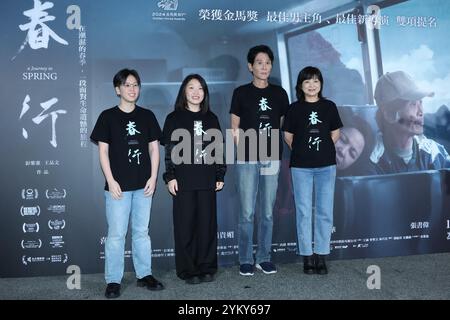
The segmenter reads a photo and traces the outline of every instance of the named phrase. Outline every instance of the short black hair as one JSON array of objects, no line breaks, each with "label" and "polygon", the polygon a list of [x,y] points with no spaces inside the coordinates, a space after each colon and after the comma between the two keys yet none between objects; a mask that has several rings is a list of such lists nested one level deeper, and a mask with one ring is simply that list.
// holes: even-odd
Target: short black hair
[{"label": "short black hair", "polygon": [[113,79],[113,83],[114,87],[119,87],[120,85],[124,85],[129,75],[132,75],[136,80],[139,86],[141,86],[141,83],[139,75],[137,71],[133,69],[129,69],[125,68],[116,73]]},{"label": "short black hair", "polygon": [[296,86],[296,95],[298,100],[301,101],[305,101],[305,97],[304,93],[302,89],[302,84],[305,80],[309,80],[315,78],[316,78],[320,81],[321,85],[320,91],[319,91],[318,95],[319,99],[323,99],[322,92],[324,83],[321,71],[317,68],[312,66],[307,66],[300,71],[298,75]]},{"label": "short black hair", "polygon": [[272,63],[273,63],[274,59],[274,55],[272,51],[269,46],[265,45],[258,45],[249,49],[247,56],[247,60],[252,66],[258,53],[266,53],[269,57]]},{"label": "short black hair", "polygon": [[188,109],[188,103],[186,97],[186,89],[187,85],[190,81],[194,79],[198,80],[203,89],[204,94],[204,98],[200,105],[200,109],[202,113],[206,113],[209,109],[209,91],[206,82],[203,77],[198,74],[191,74],[186,76],[181,85],[176,99],[175,106],[175,110],[181,110]]}]

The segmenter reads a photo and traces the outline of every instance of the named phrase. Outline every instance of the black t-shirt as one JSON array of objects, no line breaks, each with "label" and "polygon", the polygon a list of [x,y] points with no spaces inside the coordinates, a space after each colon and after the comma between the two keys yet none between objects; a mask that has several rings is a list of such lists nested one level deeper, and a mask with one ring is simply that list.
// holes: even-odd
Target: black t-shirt
[{"label": "black t-shirt", "polygon": [[[161,135],[161,129],[152,111],[136,106],[132,112],[129,113],[123,112],[118,106],[102,111],[97,121],[90,137],[95,142],[103,142],[109,144],[109,155],[110,165],[113,177],[119,184],[122,191],[132,191],[144,188],[147,181],[151,175],[151,165],[149,151],[149,143],[160,139]],[[107,182],[105,184],[105,190],[109,190]]]},{"label": "black t-shirt", "polygon": [[331,138],[331,132],[343,126],[336,106],[331,100],[322,99],[316,102],[312,103],[304,101],[298,101],[290,105],[283,126],[283,131],[294,134],[292,145],[292,149],[290,163],[290,167],[296,167],[311,168],[327,166],[336,164],[336,152],[334,144]]},{"label": "black t-shirt", "polygon": [[[169,114],[166,118],[163,130],[163,136],[161,140],[161,144],[165,145],[165,157],[166,171],[164,174],[164,179],[166,183],[173,179],[177,179],[178,191],[206,190],[215,189],[216,181],[223,182],[226,168],[223,157],[221,159],[221,163],[206,164],[206,151],[209,144],[215,142],[215,137],[207,130],[212,129],[221,130],[217,116],[209,110],[205,113],[199,112],[193,112],[185,109],[183,110],[177,110]],[[190,159],[185,162],[175,164],[171,156],[172,150],[176,144],[178,146],[184,145],[183,137],[172,141],[172,132],[177,129],[184,129],[189,132],[190,142]],[[223,151],[223,137],[220,133],[220,147]],[[183,158],[184,154],[182,151],[176,154]],[[217,153],[212,152],[213,158]],[[212,138],[208,137],[209,134]]]},{"label": "black t-shirt", "polygon": [[[282,152],[282,136],[280,132],[279,137],[279,154],[271,158],[271,137],[269,129],[280,129],[280,118],[285,115],[289,104],[289,100],[286,91],[280,86],[270,84],[265,89],[258,88],[251,83],[239,87],[234,90],[231,104],[230,113],[240,117],[240,123],[239,127],[245,132],[249,129],[255,130],[257,139],[256,147],[257,146],[256,154],[249,154],[249,147],[250,143],[249,139],[245,139],[245,158],[237,152],[237,161],[247,161],[266,160],[270,159],[280,160]],[[262,135],[267,136],[267,157],[259,157],[259,143]],[[240,138],[239,143],[242,143],[242,138]]]}]

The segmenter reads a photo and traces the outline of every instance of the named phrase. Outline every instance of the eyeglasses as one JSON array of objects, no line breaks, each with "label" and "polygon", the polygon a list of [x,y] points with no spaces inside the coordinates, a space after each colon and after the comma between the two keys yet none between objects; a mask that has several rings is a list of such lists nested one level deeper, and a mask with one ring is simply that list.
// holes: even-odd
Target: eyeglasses
[{"label": "eyeglasses", "polygon": [[126,83],[121,85],[127,89],[134,88],[138,88],[140,87],[139,84],[135,83],[135,84]]}]

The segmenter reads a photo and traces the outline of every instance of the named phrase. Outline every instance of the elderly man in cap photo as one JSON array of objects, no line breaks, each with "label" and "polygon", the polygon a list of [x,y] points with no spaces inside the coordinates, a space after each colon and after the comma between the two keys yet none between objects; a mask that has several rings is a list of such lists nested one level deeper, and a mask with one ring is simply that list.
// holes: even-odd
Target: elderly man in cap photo
[{"label": "elderly man in cap photo", "polygon": [[378,107],[376,118],[379,129],[374,148],[370,156],[370,174],[386,174],[446,168],[450,166],[450,159],[449,155],[443,146],[431,139],[426,138],[423,134],[424,126],[424,113],[422,103],[422,99],[426,97],[432,97],[435,93],[420,89],[409,75],[402,71],[387,73],[380,77],[376,85],[374,97]]}]

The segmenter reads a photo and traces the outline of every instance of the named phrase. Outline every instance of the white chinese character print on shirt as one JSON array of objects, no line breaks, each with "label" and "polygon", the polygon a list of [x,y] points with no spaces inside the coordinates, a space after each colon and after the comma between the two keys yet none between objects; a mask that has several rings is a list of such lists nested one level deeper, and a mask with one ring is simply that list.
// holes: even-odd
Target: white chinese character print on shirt
[{"label": "white chinese character print on shirt", "polygon": [[310,124],[315,125],[318,123],[323,123],[321,122],[323,121],[319,120],[317,112],[314,112],[313,110],[309,116]]},{"label": "white chinese character print on shirt", "polygon": [[136,126],[135,122],[129,121],[126,128],[127,132],[128,132],[127,135],[136,135],[134,134],[139,133],[140,135],[141,131],[140,133],[136,128]]},{"label": "white chinese character print on shirt", "polygon": [[[310,136],[308,142],[308,148],[311,149],[315,149],[315,151],[319,151],[320,149],[320,142],[322,142],[322,141],[319,136],[314,138]],[[318,112],[312,111],[309,116],[309,125],[317,125],[318,123],[322,123],[318,116]]]},{"label": "white chinese character print on shirt", "polygon": [[320,149],[319,145],[322,140],[321,141],[320,137],[317,137],[313,139],[314,138],[310,137],[308,142],[308,146],[310,150],[311,149],[315,146],[316,146],[316,151],[319,151]]},{"label": "white chinese character print on shirt", "polygon": [[136,161],[139,166],[140,163],[140,155],[143,153],[138,149],[134,149],[132,152],[132,149],[129,149],[128,154],[128,159],[130,163],[134,160]]},{"label": "white chinese character print on shirt", "polygon": [[262,133],[267,132],[267,136],[269,137],[271,136],[271,132],[272,126],[270,123],[271,122],[266,123],[260,122],[259,127],[259,134],[264,134]]},{"label": "white chinese character print on shirt", "polygon": [[202,134],[206,134],[205,130],[204,132],[203,130],[202,121],[194,121],[194,132],[195,136],[201,136]]},{"label": "white chinese character print on shirt", "polygon": [[259,111],[263,111],[272,110],[269,106],[268,103],[267,98],[262,97],[259,103],[260,108]]},{"label": "white chinese character print on shirt", "polygon": [[[203,145],[202,141],[196,141],[198,142],[193,142],[195,143],[194,150],[194,159],[195,163],[202,163],[202,159],[204,158],[205,154],[205,150],[203,150]],[[194,136],[199,137],[207,133],[203,130],[203,126],[202,121],[194,121]]]},{"label": "white chinese character print on shirt", "polygon": [[[128,151],[128,159],[129,163],[133,163],[134,162],[139,165],[140,165],[140,156],[142,153],[139,148],[129,148]],[[136,123],[133,121],[128,121],[128,123],[126,126],[127,136],[134,136],[141,133],[137,128]],[[132,141],[134,145],[139,143],[135,140],[129,140],[129,145]]]}]

